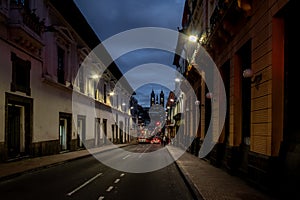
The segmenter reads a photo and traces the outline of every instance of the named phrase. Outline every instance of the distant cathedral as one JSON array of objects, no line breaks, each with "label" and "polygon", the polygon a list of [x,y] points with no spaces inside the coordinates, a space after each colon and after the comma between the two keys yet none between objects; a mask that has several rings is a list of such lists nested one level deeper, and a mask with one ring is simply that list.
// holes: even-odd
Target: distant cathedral
[{"label": "distant cathedral", "polygon": [[156,104],[158,104],[162,106],[163,108],[164,106],[164,94],[162,90],[161,91],[159,95],[159,103],[158,100],[158,95],[155,95],[154,90],[153,92],[153,88],[152,90],[150,100],[150,107]]}]

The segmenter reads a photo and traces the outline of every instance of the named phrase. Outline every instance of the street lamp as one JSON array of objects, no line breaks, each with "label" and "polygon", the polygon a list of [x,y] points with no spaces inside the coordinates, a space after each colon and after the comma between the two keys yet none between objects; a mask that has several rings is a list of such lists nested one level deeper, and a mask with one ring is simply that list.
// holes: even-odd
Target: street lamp
[{"label": "street lamp", "polygon": [[207,92],[209,93],[206,93],[206,98],[208,99],[212,99],[213,95],[211,92]]},{"label": "street lamp", "polygon": [[100,75],[96,74],[95,74],[91,75],[92,80],[93,79],[97,79],[100,78]]},{"label": "street lamp", "polygon": [[254,76],[254,73],[252,69],[248,68],[249,69],[245,69],[243,72],[243,77],[245,78],[249,78],[251,79],[251,83],[255,83],[255,86],[257,90],[258,88],[259,83],[262,81],[262,73],[260,73]]},{"label": "street lamp", "polygon": [[198,100],[196,100],[195,103],[195,105],[200,105],[200,101]]},{"label": "street lamp", "polygon": [[194,43],[199,41],[197,40],[199,39],[198,36],[194,35],[190,35],[188,38],[189,41]]},{"label": "street lamp", "polygon": [[175,78],[175,82],[180,82],[182,80],[179,78]]}]

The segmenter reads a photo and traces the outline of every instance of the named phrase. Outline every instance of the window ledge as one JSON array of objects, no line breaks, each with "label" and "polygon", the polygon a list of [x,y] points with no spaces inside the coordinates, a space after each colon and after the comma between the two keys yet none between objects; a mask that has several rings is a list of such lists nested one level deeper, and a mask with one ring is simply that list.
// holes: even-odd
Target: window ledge
[{"label": "window ledge", "polygon": [[47,75],[43,75],[42,79],[42,83],[43,82],[47,84],[63,90],[71,92],[73,91],[73,87],[71,83],[67,83],[67,85],[66,85],[59,83],[52,78],[51,76]]}]

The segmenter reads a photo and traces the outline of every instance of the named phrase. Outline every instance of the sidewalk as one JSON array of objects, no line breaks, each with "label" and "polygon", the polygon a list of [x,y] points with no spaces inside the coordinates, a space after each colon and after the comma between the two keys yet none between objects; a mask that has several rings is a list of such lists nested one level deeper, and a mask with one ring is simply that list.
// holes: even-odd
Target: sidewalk
[{"label": "sidewalk", "polygon": [[172,146],[168,146],[168,150],[173,157],[180,157],[176,162],[181,171],[186,179],[194,190],[199,195],[205,200],[268,200],[275,199],[265,194],[249,185],[245,181],[238,177],[230,175],[230,174],[223,170],[218,168],[199,158],[186,152],[184,152],[180,149]]},{"label": "sidewalk", "polygon": [[[166,146],[170,153],[174,158],[179,157],[176,163],[188,184],[190,185],[198,199],[211,200],[271,200],[272,198],[255,189],[239,178],[231,175],[221,169],[215,167],[205,161],[179,149],[173,146]],[[96,152],[104,151],[124,146],[129,144],[123,144],[119,145],[109,145],[89,150],[81,150],[65,153],[34,158],[25,159],[20,161],[5,163],[0,163],[0,180],[8,179],[21,174],[35,170],[59,164],[86,156]]]},{"label": "sidewalk", "polygon": [[96,152],[106,151],[111,149],[120,147],[128,145],[129,144],[120,144],[116,145],[109,145],[91,149],[87,150],[80,150],[64,153],[52,155],[39,157],[25,159],[18,161],[11,162],[5,163],[0,163],[0,181],[2,180],[11,178],[22,174],[28,172],[56,165],[76,159],[91,155],[92,154]]}]

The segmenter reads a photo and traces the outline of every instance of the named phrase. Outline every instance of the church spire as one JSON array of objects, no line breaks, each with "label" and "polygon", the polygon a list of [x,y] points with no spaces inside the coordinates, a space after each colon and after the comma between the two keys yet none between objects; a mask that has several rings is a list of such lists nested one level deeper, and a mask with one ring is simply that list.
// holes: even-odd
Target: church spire
[{"label": "church spire", "polygon": [[150,107],[155,104],[155,94],[153,90],[152,88],[152,90],[150,100]]},{"label": "church spire", "polygon": [[160,106],[161,104],[164,108],[164,95],[163,90],[161,90],[160,95]]}]

